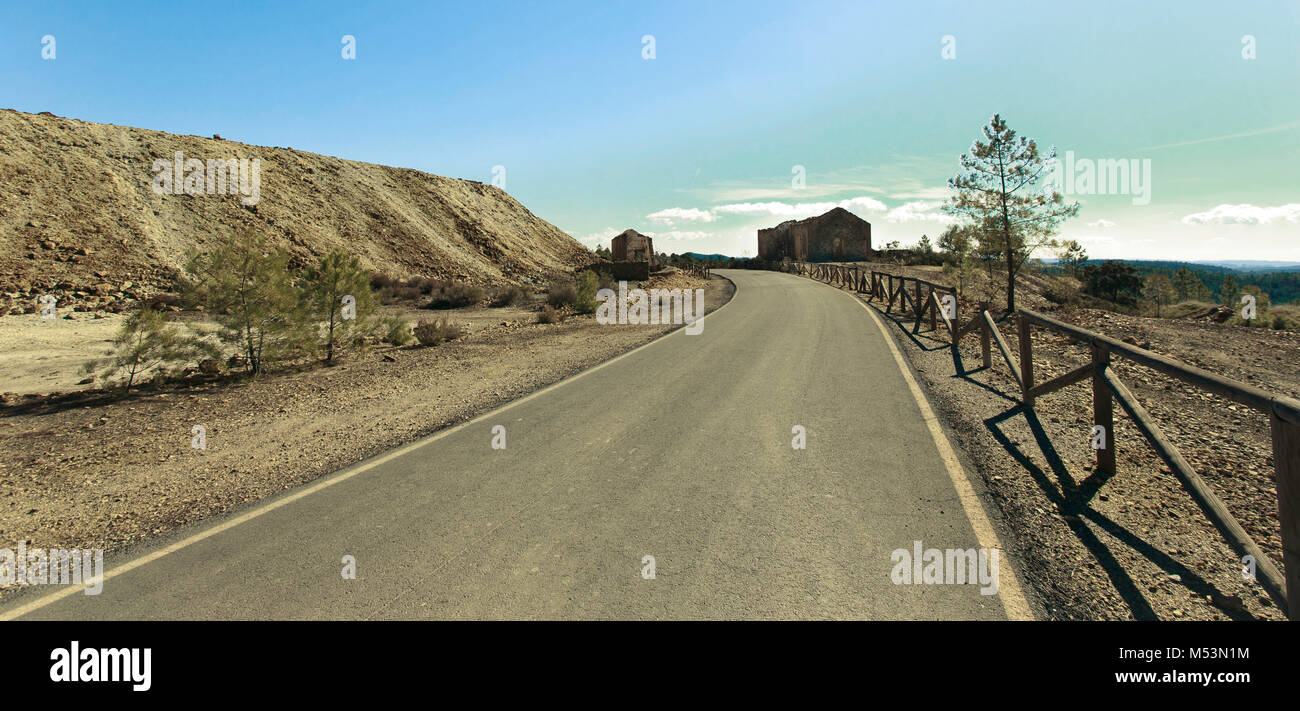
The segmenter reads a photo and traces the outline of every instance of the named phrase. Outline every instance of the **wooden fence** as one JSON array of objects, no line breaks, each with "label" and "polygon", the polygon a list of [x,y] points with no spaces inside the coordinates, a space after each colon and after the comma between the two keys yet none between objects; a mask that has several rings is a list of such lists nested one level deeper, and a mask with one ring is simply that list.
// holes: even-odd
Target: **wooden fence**
[{"label": "wooden fence", "polygon": [[676,266],[679,270],[688,275],[706,279],[710,278],[709,268],[706,266],[697,266],[686,264]]},{"label": "wooden fence", "polygon": [[[1095,447],[1097,468],[1109,475],[1116,474],[1113,402],[1117,400],[1158,455],[1164,461],[1237,554],[1254,559],[1257,580],[1291,620],[1300,619],[1300,604],[1293,610],[1287,603],[1288,591],[1300,590],[1300,401],[1238,382],[1024,308],[1017,309],[1018,357],[1014,356],[985,304],[965,325],[960,324],[956,296],[952,288],[915,278],[844,265],[792,262],[785,266],[786,270],[866,294],[868,302],[879,300],[888,314],[895,308],[914,319],[913,333],[918,333],[928,313],[929,329],[937,332],[937,322],[944,323],[952,349],[959,349],[962,338],[973,331],[980,333],[983,367],[992,368],[992,347],[995,343],[1020,391],[1023,407],[1033,408],[1036,399],[1083,380],[1091,380]],[[1268,417],[1270,423],[1285,576],[1235,519],[1114,371],[1112,363],[1115,357],[1126,359],[1258,411]],[[1090,347],[1091,361],[1047,382],[1035,382],[1032,331],[1035,326],[1063,334]]]}]

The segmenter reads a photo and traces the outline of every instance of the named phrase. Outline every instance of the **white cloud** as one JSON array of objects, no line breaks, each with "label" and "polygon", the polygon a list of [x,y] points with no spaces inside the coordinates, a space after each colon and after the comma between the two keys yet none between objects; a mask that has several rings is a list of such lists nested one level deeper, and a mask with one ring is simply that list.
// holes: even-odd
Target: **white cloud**
[{"label": "white cloud", "polygon": [[1276,207],[1264,207],[1247,204],[1221,204],[1208,211],[1188,215],[1182,218],[1183,224],[1270,224],[1277,221],[1286,221],[1292,223],[1300,222],[1300,203],[1290,203]]},{"label": "white cloud", "polygon": [[1116,223],[1105,219],[1100,219],[1094,222],[1087,223],[1087,226],[1091,228],[1097,228],[1104,229],[1116,226]]},{"label": "white cloud", "polygon": [[652,222],[670,227],[679,222],[713,222],[716,218],[711,211],[694,208],[686,208],[674,207],[663,209],[646,216]]},{"label": "white cloud", "polygon": [[813,198],[826,197],[851,192],[883,193],[881,189],[855,182],[825,182],[812,175],[805,187],[797,188],[789,184],[789,178],[782,178],[786,185],[773,186],[769,181],[757,184],[734,181],[716,183],[707,188],[681,189],[680,192],[693,194],[711,202],[745,202],[759,200]]},{"label": "white cloud", "polygon": [[712,208],[715,213],[731,215],[756,216],[770,216],[791,219],[805,218],[822,214],[836,207],[840,207],[855,213],[886,211],[887,205],[876,199],[865,195],[833,202],[790,203],[777,201],[767,202],[752,202],[725,204]]},{"label": "white cloud", "polygon": [[621,231],[611,227],[607,227],[604,231],[597,233],[592,233],[585,236],[571,235],[583,245],[593,249],[598,246],[605,245],[606,247],[613,237],[621,233]]},{"label": "white cloud", "polygon": [[886,215],[886,219],[893,222],[932,221],[942,224],[952,223],[954,218],[944,213],[934,211],[939,205],[922,201],[912,201],[890,210]]},{"label": "white cloud", "polygon": [[893,194],[889,197],[902,200],[945,200],[952,195],[952,191],[946,187],[929,187]]},{"label": "white cloud", "polygon": [[[692,241],[714,237],[714,233],[702,231],[667,231],[665,232],[646,232],[645,234],[657,240],[670,241]],[[662,251],[657,245],[655,251]]]},{"label": "white cloud", "polygon": [[1083,246],[1091,250],[1096,250],[1100,249],[1104,250],[1115,246],[1119,243],[1116,237],[1105,235],[1063,235],[1059,236],[1061,240],[1073,240],[1078,242]]}]

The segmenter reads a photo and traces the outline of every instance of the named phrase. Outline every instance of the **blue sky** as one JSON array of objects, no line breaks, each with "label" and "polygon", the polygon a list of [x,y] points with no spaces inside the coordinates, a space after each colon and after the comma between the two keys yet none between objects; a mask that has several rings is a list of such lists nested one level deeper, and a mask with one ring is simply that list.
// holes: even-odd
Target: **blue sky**
[{"label": "blue sky", "polygon": [[[1295,164],[1300,149],[1300,2],[1015,2],[607,2],[595,3],[474,2],[470,3],[8,3],[0,29],[0,107],[292,148],[487,182],[504,165],[507,190],[535,213],[590,245],[628,227],[655,234],[659,251],[755,252],[755,229],[843,204],[872,222],[874,242],[910,242],[942,231],[946,179],[990,115],[997,111],[1019,132],[1085,161],[1149,159],[1149,194],[1077,194],[1081,216],[1063,225],[1061,237],[1081,239],[1094,257],[1300,260],[1300,199]],[[341,58],[342,36],[356,37],[356,60]],[[54,36],[55,59],[42,59],[42,37]],[[644,58],[646,34],[654,37],[654,59]],[[796,165],[804,169],[804,187],[791,185]]]}]

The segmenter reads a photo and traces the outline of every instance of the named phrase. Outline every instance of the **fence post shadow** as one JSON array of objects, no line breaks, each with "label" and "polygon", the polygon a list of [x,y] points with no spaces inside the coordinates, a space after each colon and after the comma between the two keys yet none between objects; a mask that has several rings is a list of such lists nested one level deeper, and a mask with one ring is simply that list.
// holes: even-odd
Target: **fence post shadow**
[{"label": "fence post shadow", "polygon": [[[1000,414],[984,420],[986,427],[997,442],[1037,484],[1062,517],[1067,526],[1098,563],[1136,619],[1141,620],[1159,619],[1137,582],[1132,579],[1104,541],[1098,537],[1082,520],[1087,519],[1169,575],[1178,575],[1186,588],[1203,596],[1220,594],[1218,588],[1198,574],[1125,527],[1092,508],[1091,503],[1103,485],[1114,476],[1098,469],[1079,482],[1070,473],[1035,412],[1020,403]],[[1051,470],[1050,475],[1035,463],[1001,428],[1001,424],[1023,414],[1036,444]],[[1247,611],[1222,610],[1235,620],[1257,619]]]}]

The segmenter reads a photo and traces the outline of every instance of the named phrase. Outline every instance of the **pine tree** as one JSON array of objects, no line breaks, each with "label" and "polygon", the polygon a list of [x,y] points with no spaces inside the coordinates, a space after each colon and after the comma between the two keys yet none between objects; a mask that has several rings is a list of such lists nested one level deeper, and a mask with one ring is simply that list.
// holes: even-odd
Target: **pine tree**
[{"label": "pine tree", "polygon": [[1063,270],[1067,271],[1071,276],[1077,278],[1080,267],[1088,260],[1088,255],[1085,249],[1075,240],[1065,240],[1059,246],[1057,256]]},{"label": "pine tree", "polygon": [[186,288],[192,301],[201,304],[219,325],[218,339],[242,351],[246,372],[258,374],[271,362],[297,354],[302,348],[298,296],[289,272],[287,254],[252,229],[244,229],[224,240],[208,253],[192,255],[186,268],[190,281]]},{"label": "pine tree", "polygon": [[1225,276],[1220,288],[1219,302],[1225,306],[1233,307],[1237,305],[1241,292],[1241,288],[1239,284],[1231,273]]},{"label": "pine tree", "polygon": [[159,311],[146,307],[129,316],[123,323],[112,341],[113,347],[105,352],[105,359],[88,361],[82,372],[95,375],[101,380],[107,382],[118,378],[128,394],[137,381],[148,372],[163,373],[170,362],[190,360],[197,352],[168,322]]},{"label": "pine tree", "polygon": [[355,343],[361,335],[371,333],[376,327],[374,322],[375,302],[367,272],[361,268],[358,260],[334,249],[319,261],[318,265],[307,269],[301,279],[300,304],[305,338],[322,357],[325,363],[333,363],[336,355]]},{"label": "pine tree", "polygon": [[1161,306],[1171,303],[1178,294],[1169,279],[1165,274],[1156,273],[1148,277],[1143,288],[1143,296],[1153,301],[1156,305],[1156,316],[1161,317]]},{"label": "pine tree", "polygon": [[996,113],[982,132],[987,143],[978,140],[959,158],[963,172],[950,180],[948,185],[958,193],[944,208],[951,214],[964,218],[979,230],[982,242],[986,241],[999,254],[1005,274],[1008,311],[1015,311],[1015,279],[1018,272],[1036,249],[1054,244],[1052,237],[1058,225],[1065,219],[1077,215],[1079,203],[1066,204],[1061,195],[1050,189],[1035,191],[1035,187],[1055,158],[1055,148],[1050,148],[1046,156],[1040,156],[1035,141],[1016,135]]}]

